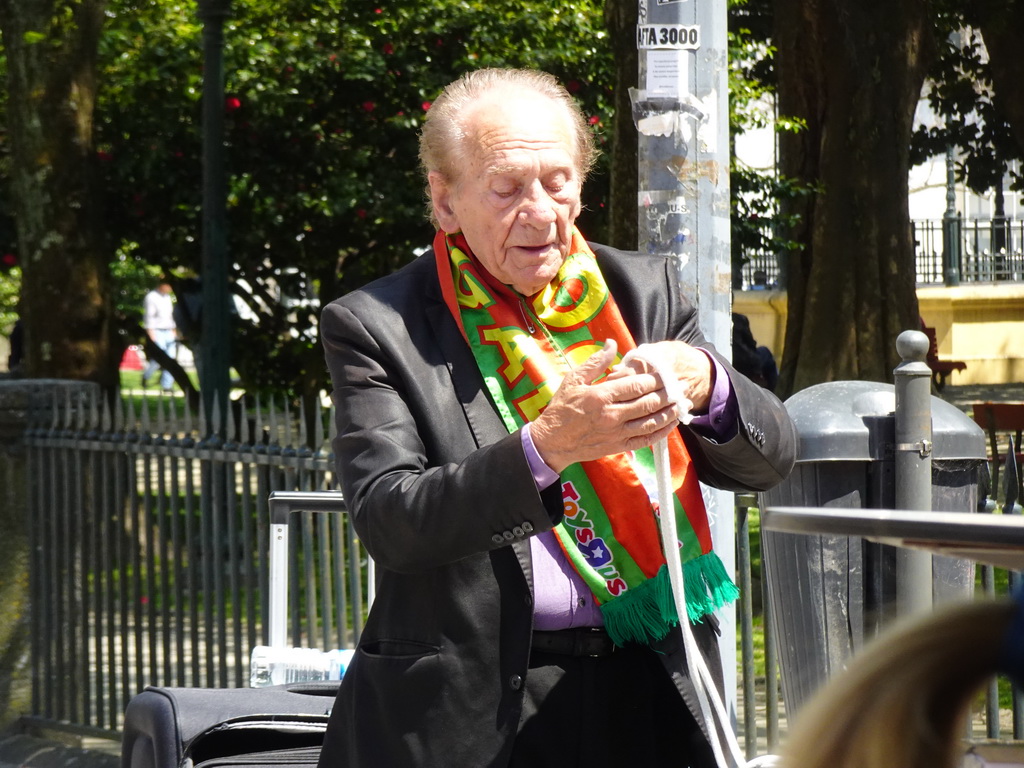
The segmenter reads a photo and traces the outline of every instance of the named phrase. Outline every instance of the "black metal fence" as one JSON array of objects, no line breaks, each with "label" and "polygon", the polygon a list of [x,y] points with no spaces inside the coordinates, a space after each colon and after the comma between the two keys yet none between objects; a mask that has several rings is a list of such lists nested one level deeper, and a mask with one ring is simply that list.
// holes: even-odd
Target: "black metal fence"
[{"label": "black metal fence", "polygon": [[[32,723],[117,739],[128,700],[147,685],[239,687],[249,684],[251,648],[269,643],[268,550],[274,512],[271,493],[286,491],[326,491],[333,486],[333,459],[329,451],[332,411],[318,403],[300,413],[286,402],[235,401],[224,441],[208,433],[204,419],[178,397],[125,397],[114,408],[95,398],[54,402],[30,415],[25,439],[31,545]],[[303,511],[290,516],[289,644],[323,649],[354,646],[373,595],[372,567],[345,514],[327,515]],[[755,682],[753,602],[748,591],[744,601],[740,663],[746,734],[756,739],[757,723],[767,723],[770,737],[778,738],[781,704],[775,679],[765,700],[763,677]],[[747,511],[755,504],[753,495],[736,499],[740,539],[747,540]],[[742,548],[739,555],[749,583],[749,550]]]},{"label": "black metal fence", "polygon": [[943,254],[945,241],[944,233],[948,227],[956,241],[956,248],[952,251],[951,264],[959,282],[969,283],[1008,282],[1024,282],[1024,220],[1017,221],[1004,218],[996,218],[989,220],[963,220],[958,218],[948,222],[941,220],[925,220],[912,222],[917,268],[917,280],[919,284],[943,284],[946,280]]},{"label": "black metal fence", "polygon": [[[227,441],[208,434],[203,420],[180,398],[125,399],[112,410],[106,402],[55,403],[30,424],[25,440],[32,558],[30,563],[33,717],[51,724],[63,723],[107,735],[117,735],[128,699],[147,685],[234,687],[248,685],[250,649],[268,642],[268,549],[271,526],[268,497],[275,490],[324,491],[332,486],[332,460],[327,451],[329,412],[317,402],[304,420],[286,403],[237,400],[228,419]],[[298,514],[291,517],[293,574],[317,574],[317,578],[291,578],[289,638],[293,644],[321,648],[352,647],[359,634],[367,601],[366,560],[345,515]]]},{"label": "black metal fence", "polygon": [[[957,219],[949,223],[942,220],[916,220],[911,222],[914,245],[917,281],[919,285],[943,285],[947,280],[944,256],[945,230],[949,229],[956,244],[951,259],[956,281],[960,283],[1024,282],[1024,220],[997,218],[986,220]],[[741,285],[744,290],[758,289],[759,275],[764,277],[760,284],[769,288],[784,287],[785,281],[782,266],[776,254],[758,251],[744,254],[746,260],[741,270]]]},{"label": "black metal fence", "polygon": [[[333,487],[333,460],[329,452],[332,413],[318,402],[299,412],[288,403],[244,399],[234,403],[223,440],[209,434],[202,416],[196,416],[181,397],[122,397],[113,408],[97,398],[52,403],[28,416],[23,478],[4,470],[7,488],[26,483],[30,538],[32,713],[30,722],[117,739],[128,700],[147,685],[238,687],[248,685],[251,648],[269,643],[268,550],[275,512],[269,499],[274,491],[325,491]],[[289,644],[323,649],[354,646],[372,596],[372,568],[340,504],[336,514],[320,514],[292,504],[290,543]],[[777,744],[783,721],[774,638],[756,624],[759,569],[751,555],[750,514],[757,501],[752,495],[736,496],[738,581],[741,585],[739,662],[741,729],[749,753]],[[989,700],[989,734],[998,735],[998,704]],[[763,666],[754,663],[758,641],[763,641]]]}]

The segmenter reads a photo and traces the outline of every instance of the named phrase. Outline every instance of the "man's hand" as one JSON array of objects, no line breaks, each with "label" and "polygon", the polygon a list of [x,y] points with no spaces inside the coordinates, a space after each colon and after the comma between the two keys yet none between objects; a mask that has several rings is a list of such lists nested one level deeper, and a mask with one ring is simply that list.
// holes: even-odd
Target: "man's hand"
[{"label": "man's hand", "polygon": [[[674,371],[682,389],[682,393],[691,400],[693,414],[707,413],[714,384],[714,376],[715,368],[707,353],[682,341],[670,340],[645,344],[644,348],[665,362],[670,369]],[[642,358],[633,358],[627,365],[616,366],[609,377],[610,380],[638,373],[655,374]]]},{"label": "man's hand", "polygon": [[[652,373],[635,371],[630,367],[619,367],[614,374],[598,382],[616,358],[616,344],[609,339],[604,348],[566,376],[544,411],[531,425],[530,435],[539,455],[552,470],[559,472],[571,464],[650,446],[670,433],[678,424],[678,413],[674,405],[670,404],[660,378]],[[709,364],[703,353],[697,352]]]}]

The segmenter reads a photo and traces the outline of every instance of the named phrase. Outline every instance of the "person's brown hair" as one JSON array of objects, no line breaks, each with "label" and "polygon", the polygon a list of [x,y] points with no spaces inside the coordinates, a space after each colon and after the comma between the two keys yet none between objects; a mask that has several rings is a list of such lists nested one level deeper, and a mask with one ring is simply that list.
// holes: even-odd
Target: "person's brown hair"
[{"label": "person's brown hair", "polygon": [[988,678],[1003,670],[1007,631],[1017,607],[1009,601],[980,601],[941,608],[926,617],[907,621],[883,634],[851,662],[850,666],[821,690],[797,713],[778,766],[782,768],[951,768],[960,765],[964,751],[961,744],[973,696]]}]

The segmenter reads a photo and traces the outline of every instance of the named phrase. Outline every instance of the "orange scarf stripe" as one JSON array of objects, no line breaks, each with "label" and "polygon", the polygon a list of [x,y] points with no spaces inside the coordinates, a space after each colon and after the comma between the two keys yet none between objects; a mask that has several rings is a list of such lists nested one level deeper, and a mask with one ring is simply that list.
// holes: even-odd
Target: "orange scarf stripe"
[{"label": "orange scarf stripe", "polygon": [[[632,558],[648,578],[653,577],[663,565],[665,561],[661,546],[660,533],[654,514],[640,515],[635,511],[651,507],[651,503],[647,492],[632,470],[629,454],[622,453],[582,464],[589,480],[598,496],[609,501],[605,509],[616,538],[629,552]],[[634,481],[626,486],[625,477],[632,477]]]}]

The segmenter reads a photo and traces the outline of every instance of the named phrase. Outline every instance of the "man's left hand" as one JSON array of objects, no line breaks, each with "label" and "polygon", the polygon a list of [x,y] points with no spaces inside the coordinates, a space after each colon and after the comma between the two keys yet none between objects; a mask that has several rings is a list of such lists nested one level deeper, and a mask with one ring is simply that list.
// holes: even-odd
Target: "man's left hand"
[{"label": "man's left hand", "polygon": [[[645,349],[650,348],[652,353],[664,360],[676,374],[684,393],[693,402],[692,412],[696,414],[707,413],[714,384],[715,368],[707,353],[682,341],[670,340],[646,344]],[[657,373],[641,358],[634,358],[628,364],[616,366],[609,376],[609,380],[635,373]]]}]

